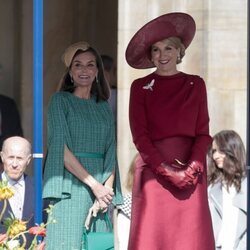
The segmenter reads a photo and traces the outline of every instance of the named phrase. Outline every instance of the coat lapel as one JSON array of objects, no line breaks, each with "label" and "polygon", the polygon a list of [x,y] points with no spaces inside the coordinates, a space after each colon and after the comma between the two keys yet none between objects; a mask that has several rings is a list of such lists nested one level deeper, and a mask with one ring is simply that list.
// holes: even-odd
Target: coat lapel
[{"label": "coat lapel", "polygon": [[237,207],[241,210],[246,213],[247,211],[247,196],[246,198],[247,190],[247,178],[245,178],[242,182],[241,187],[241,191],[235,195],[234,199],[233,200],[233,205]]},{"label": "coat lapel", "polygon": [[[239,246],[240,242],[245,239],[244,238],[246,234],[246,227],[247,227],[246,223],[247,199],[246,195],[247,191],[247,179],[243,180],[242,185],[241,192],[236,194],[233,200],[233,205],[239,208],[238,223],[236,234],[236,238],[234,248],[235,249]],[[208,190],[209,198],[213,204],[214,208],[216,209],[216,213],[220,216],[220,218],[215,216],[213,217],[217,219],[213,223],[213,224],[215,232],[215,236],[217,236],[218,231],[219,233],[222,217],[222,191],[221,184],[218,183],[214,185]]]},{"label": "coat lapel", "polygon": [[238,246],[240,241],[243,240],[246,233],[247,227],[247,178],[246,177],[243,181],[242,180],[241,191],[235,195],[234,199],[233,200],[233,205],[238,208],[239,208],[238,223],[238,225],[236,233],[236,237],[235,248]]},{"label": "coat lapel", "polygon": [[217,211],[221,218],[222,216],[222,191],[221,186],[218,182],[217,184],[215,184],[210,188],[209,193],[209,197],[213,203]]},{"label": "coat lapel", "polygon": [[34,188],[32,179],[26,175],[24,175],[25,187],[24,201],[23,214],[22,219],[26,221],[28,220],[29,222],[30,220],[33,221],[34,219],[34,204],[35,200],[34,193]]}]

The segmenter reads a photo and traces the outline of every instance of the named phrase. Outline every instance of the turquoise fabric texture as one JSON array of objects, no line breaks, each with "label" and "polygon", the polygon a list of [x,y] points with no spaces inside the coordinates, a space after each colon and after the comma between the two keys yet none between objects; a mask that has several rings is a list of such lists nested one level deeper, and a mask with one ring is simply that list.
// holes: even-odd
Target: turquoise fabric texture
[{"label": "turquoise fabric texture", "polygon": [[[113,199],[114,205],[121,204],[122,200],[119,172],[117,163],[115,133],[113,116],[108,102],[104,101],[96,102],[95,96],[90,99],[81,99],[68,92],[58,92],[52,96],[48,109],[48,151],[45,163],[44,181],[43,198],[48,199],[54,205],[53,216],[58,223],[48,225],[47,230],[46,245],[46,249],[52,250],[57,249],[68,250],[81,248],[82,242],[83,226],[89,209],[92,205],[95,198],[89,187],[80,181],[64,167],[64,145],[66,145],[90,174],[99,182],[104,183],[111,174],[114,169],[116,169],[114,188],[115,195]],[[97,230],[105,230],[105,224],[101,220],[97,224]]]}]

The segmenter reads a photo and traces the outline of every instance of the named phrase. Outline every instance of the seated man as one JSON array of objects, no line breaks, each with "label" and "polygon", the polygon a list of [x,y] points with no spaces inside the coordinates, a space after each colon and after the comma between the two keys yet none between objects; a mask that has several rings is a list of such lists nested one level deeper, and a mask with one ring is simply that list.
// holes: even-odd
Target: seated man
[{"label": "seated man", "polygon": [[[14,191],[14,195],[8,201],[7,209],[6,209],[0,225],[0,233],[6,232],[6,228],[3,224],[3,222],[6,217],[10,217],[10,213],[14,215],[18,219],[25,221],[28,221],[27,228],[29,228],[34,225],[35,195],[33,178],[28,176],[24,172],[32,157],[31,150],[31,145],[29,141],[24,138],[17,136],[7,138],[4,142],[1,153],[0,153],[3,164],[4,171],[0,176],[0,181],[4,180],[8,181],[8,185],[11,186]],[[32,235],[26,234],[26,241],[27,239],[26,247],[29,247],[33,239]],[[3,203],[4,202],[0,202],[0,211],[2,211]]]}]

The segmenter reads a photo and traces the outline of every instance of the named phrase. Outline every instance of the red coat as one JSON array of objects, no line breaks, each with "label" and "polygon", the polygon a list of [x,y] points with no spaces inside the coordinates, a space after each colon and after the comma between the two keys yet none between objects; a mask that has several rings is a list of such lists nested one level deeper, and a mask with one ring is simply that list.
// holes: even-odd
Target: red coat
[{"label": "red coat", "polygon": [[[130,103],[130,124],[133,140],[142,158],[137,160],[132,197],[132,215],[129,245],[128,250],[214,250],[214,242],[211,219],[208,205],[207,194],[206,165],[205,160],[208,145],[211,141],[208,125],[209,121],[205,83],[199,76],[188,75],[181,72],[172,76],[160,76],[153,73],[143,78],[135,80],[131,86]],[[203,162],[205,170],[196,187],[191,189],[181,191],[157,176],[152,172],[152,168],[165,161],[171,163],[176,158],[185,162],[192,160],[197,160]]]}]

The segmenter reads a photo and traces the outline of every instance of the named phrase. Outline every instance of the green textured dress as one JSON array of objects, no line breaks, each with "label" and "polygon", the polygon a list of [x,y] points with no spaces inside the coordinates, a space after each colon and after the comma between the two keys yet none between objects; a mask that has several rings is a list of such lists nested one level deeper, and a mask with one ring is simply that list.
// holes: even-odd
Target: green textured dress
[{"label": "green textured dress", "polygon": [[[93,204],[95,198],[89,187],[80,181],[64,167],[64,145],[67,145],[70,150],[77,158],[87,171],[99,182],[104,183],[115,168],[116,172],[114,186],[115,195],[112,201],[114,205],[122,203],[121,189],[120,184],[119,172],[117,164],[116,152],[115,131],[113,117],[109,104],[105,101],[96,102],[95,96],[90,99],[81,99],[68,92],[58,92],[52,96],[48,110],[48,151],[45,163],[43,198],[48,199],[54,204],[53,217],[58,222],[55,224],[49,224],[47,228],[46,245],[46,249],[51,250],[59,249],[64,250],[81,249],[84,223],[89,209]],[[97,226],[97,230],[101,231],[105,230],[105,225],[102,220],[98,220]]]}]

